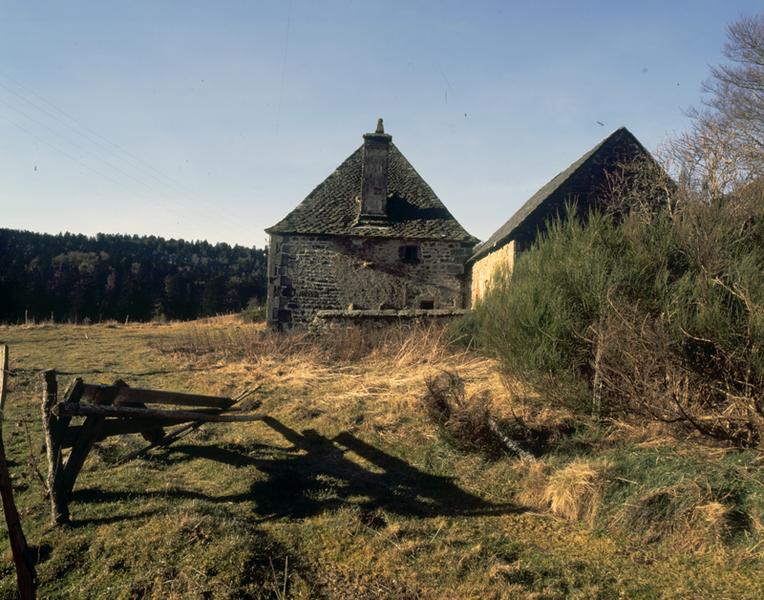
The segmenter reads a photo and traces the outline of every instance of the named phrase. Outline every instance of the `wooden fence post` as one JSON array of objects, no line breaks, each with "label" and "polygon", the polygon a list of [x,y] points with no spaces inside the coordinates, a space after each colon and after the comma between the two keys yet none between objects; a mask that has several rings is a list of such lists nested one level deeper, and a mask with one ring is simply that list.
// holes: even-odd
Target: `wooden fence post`
[{"label": "wooden fence post", "polygon": [[68,523],[69,515],[67,500],[62,484],[63,478],[63,472],[61,451],[62,439],[58,418],[52,411],[57,401],[58,388],[55,370],[46,370],[44,374],[44,385],[42,403],[42,420],[47,452],[48,466],[47,484],[50,497],[52,523],[56,525]]},{"label": "wooden fence post", "polygon": [[5,402],[7,389],[6,384],[9,365],[9,355],[7,346],[3,344],[0,348],[0,489],[5,519],[8,529],[11,548],[17,575],[17,581],[20,597],[24,600],[35,599],[36,590],[36,575],[33,560],[23,532],[19,515],[13,497],[12,484],[7,464],[2,436],[2,425],[4,417]]}]

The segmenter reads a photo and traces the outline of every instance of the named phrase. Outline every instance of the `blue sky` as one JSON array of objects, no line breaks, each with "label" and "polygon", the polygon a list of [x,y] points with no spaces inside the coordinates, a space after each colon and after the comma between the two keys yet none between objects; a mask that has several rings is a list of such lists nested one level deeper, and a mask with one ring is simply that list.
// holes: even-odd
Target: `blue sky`
[{"label": "blue sky", "polygon": [[682,110],[698,104],[708,65],[720,62],[727,23],[762,10],[760,0],[521,2],[325,2],[296,0],[279,2],[0,1],[0,226],[50,232],[124,232],[264,246],[264,228],[277,222],[361,144],[361,137],[381,116],[394,141],[470,233],[484,240],[536,190],[615,128],[625,125],[651,150],[688,124]]}]

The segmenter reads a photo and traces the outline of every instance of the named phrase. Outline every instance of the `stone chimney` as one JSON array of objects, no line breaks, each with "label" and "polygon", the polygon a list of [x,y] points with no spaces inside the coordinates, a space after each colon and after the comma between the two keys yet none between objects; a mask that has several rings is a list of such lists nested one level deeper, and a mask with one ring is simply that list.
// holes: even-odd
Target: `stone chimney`
[{"label": "stone chimney", "polygon": [[383,226],[387,224],[388,165],[389,148],[393,136],[384,133],[383,121],[380,117],[377,123],[376,132],[364,134],[364,140],[362,170],[362,186],[360,200],[360,212],[357,224]]}]

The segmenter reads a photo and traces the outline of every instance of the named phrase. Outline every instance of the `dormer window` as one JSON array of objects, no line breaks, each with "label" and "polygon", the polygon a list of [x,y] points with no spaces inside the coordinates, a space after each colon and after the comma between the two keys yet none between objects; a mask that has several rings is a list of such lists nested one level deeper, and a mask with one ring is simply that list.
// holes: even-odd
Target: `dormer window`
[{"label": "dormer window", "polygon": [[403,262],[409,264],[416,264],[420,262],[419,250],[419,246],[415,245],[405,245],[400,247],[399,251],[400,259]]}]

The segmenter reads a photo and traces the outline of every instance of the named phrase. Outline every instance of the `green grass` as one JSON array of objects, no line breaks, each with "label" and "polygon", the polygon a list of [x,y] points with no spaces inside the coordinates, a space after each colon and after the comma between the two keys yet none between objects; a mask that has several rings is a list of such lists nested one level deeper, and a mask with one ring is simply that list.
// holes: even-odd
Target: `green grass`
[{"label": "green grass", "polygon": [[[581,429],[540,459],[553,471],[576,458],[610,461],[611,471],[595,526],[566,521],[518,500],[526,480],[512,460],[489,461],[476,454],[460,454],[441,440],[418,404],[425,376],[448,366],[467,375],[470,386],[496,385],[491,363],[469,354],[430,360],[420,344],[417,359],[379,356],[346,363],[325,363],[310,354],[272,359],[265,355],[238,357],[213,351],[198,355],[176,351],[201,330],[236,333],[236,340],[258,335],[256,327],[230,318],[192,324],[113,326],[53,326],[0,328],[0,341],[11,345],[12,379],[4,432],[25,533],[39,552],[40,597],[56,598],[620,598],[762,598],[762,563],[755,522],[733,529],[720,540],[686,546],[667,533],[647,537],[629,529],[624,506],[657,489],[684,489],[711,481],[722,501],[741,507],[749,517],[761,514],[762,471],[754,453],[726,453],[667,442],[652,446]],[[44,464],[39,420],[41,370],[52,367],[106,384],[119,376],[134,386],[229,394],[257,385],[268,422],[209,425],[165,450],[117,467],[112,460],[142,443],[138,437],[112,438],[93,452],[79,478],[71,505],[72,527],[52,528],[40,484],[28,467],[30,452],[40,469]],[[0,598],[13,598],[16,586],[5,535]],[[680,515],[676,531],[685,524],[682,509],[667,504],[666,515]]]}]

